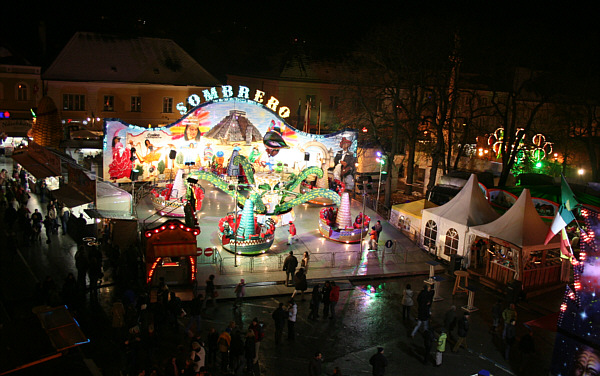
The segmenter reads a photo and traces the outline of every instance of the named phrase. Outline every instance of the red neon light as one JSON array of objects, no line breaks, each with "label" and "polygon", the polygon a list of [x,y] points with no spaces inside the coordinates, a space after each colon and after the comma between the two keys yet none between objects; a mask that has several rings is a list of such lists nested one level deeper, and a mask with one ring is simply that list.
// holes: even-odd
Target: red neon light
[{"label": "red neon light", "polygon": [[191,267],[191,278],[192,282],[196,280],[196,261],[194,257],[193,256],[189,256]]},{"label": "red neon light", "polygon": [[161,260],[162,258],[160,257],[156,259],[148,273],[147,282],[147,283],[151,283],[150,282],[154,273],[155,269],[157,265]]},{"label": "red neon light", "polygon": [[176,262],[166,262],[161,265],[167,267],[177,266],[180,265]]}]

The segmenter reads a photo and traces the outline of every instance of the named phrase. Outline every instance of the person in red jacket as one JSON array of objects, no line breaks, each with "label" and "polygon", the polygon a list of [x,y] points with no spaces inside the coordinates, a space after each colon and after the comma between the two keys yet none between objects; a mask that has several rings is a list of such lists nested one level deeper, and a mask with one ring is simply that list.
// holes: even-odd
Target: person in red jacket
[{"label": "person in red jacket", "polygon": [[289,222],[289,232],[287,245],[291,245],[295,239],[296,233],[296,228],[293,222]]},{"label": "person in red jacket", "polygon": [[331,290],[329,298],[330,304],[329,302],[330,312],[330,319],[335,319],[335,308],[339,299],[340,287],[336,285],[335,281],[331,281]]}]

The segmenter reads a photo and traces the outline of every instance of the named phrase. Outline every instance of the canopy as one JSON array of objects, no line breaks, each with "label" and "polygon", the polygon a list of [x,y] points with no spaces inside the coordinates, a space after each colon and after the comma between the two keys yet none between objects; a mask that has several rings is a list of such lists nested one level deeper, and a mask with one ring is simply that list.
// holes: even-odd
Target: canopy
[{"label": "canopy", "polygon": [[393,205],[390,217],[390,223],[400,229],[413,233],[418,233],[421,228],[422,211],[425,209],[436,207],[438,206],[432,202],[425,199]]},{"label": "canopy", "polygon": [[482,191],[479,187],[478,180],[475,174],[472,174],[468,181],[458,194],[447,203],[438,207],[423,210],[421,229],[422,234],[425,234],[425,230],[428,221],[433,221],[437,227],[437,236],[436,243],[437,247],[443,249],[438,255],[449,260],[449,255],[443,255],[444,244],[440,240],[451,234],[453,229],[457,232],[458,238],[456,253],[464,256],[465,239],[467,232],[470,227],[484,224],[496,220],[500,215],[491,207]]},{"label": "canopy", "polygon": [[544,245],[545,238],[548,232],[549,227],[538,214],[532,201],[529,189],[524,189],[519,198],[515,203],[503,216],[492,222],[477,226],[471,227],[470,233],[487,238],[495,238],[510,243],[515,246],[522,249],[528,249],[529,251],[545,249],[555,249],[559,247],[559,240],[556,236],[548,245]]}]

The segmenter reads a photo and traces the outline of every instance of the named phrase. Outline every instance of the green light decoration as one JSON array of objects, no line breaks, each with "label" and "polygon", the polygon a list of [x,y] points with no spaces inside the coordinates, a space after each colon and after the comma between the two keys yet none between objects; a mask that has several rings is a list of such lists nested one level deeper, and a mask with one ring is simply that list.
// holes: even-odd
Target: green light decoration
[{"label": "green light decoration", "polygon": [[255,184],[254,173],[252,166],[246,157],[238,154],[235,158],[234,157],[233,163],[237,165],[241,165],[243,169],[249,184]]},{"label": "green light decoration", "polygon": [[300,185],[302,181],[303,181],[311,175],[314,174],[319,178],[323,178],[323,170],[316,166],[312,166],[305,169],[296,177],[285,185],[285,190],[292,191]]},{"label": "green light decoration", "polygon": [[328,199],[332,201],[339,206],[341,203],[341,199],[339,194],[335,192],[328,189],[313,189],[306,193],[295,198],[280,205],[277,205],[275,211],[278,212],[285,212],[289,210],[294,206],[313,200],[320,197]]}]

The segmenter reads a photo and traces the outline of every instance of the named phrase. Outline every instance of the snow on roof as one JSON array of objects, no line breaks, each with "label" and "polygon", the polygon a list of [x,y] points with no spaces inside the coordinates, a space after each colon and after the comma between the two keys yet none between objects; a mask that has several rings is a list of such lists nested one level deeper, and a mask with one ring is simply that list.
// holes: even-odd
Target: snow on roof
[{"label": "snow on roof", "polygon": [[66,45],[52,64],[42,76],[44,80],[118,82],[174,85],[189,86],[213,86],[220,85],[219,81],[199,64],[185,51],[172,40],[168,39],[141,37],[125,37],[121,36],[88,32],[77,32]]}]

